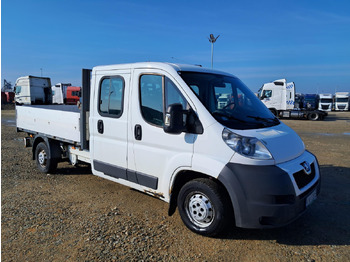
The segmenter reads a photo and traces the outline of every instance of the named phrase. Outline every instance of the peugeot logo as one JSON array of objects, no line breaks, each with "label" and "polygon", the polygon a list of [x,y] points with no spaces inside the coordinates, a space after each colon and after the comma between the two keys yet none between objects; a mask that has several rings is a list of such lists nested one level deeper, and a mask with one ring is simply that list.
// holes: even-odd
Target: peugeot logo
[{"label": "peugeot logo", "polygon": [[303,166],[304,170],[304,172],[308,175],[312,174],[311,173],[311,168],[309,163],[305,161],[304,162],[300,164]]}]

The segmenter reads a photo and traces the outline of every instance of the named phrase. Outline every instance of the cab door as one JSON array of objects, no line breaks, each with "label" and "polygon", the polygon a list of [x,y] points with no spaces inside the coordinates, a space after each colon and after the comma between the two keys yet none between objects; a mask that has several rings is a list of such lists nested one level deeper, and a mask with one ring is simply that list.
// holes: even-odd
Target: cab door
[{"label": "cab door", "polygon": [[169,180],[176,170],[192,166],[192,158],[195,138],[196,134],[182,133],[177,135],[165,133],[163,129],[165,107],[174,103],[180,103],[185,111],[190,108],[188,100],[180,90],[174,79],[164,71],[152,69],[147,70],[134,70],[133,77],[133,85],[131,119],[131,125],[130,130],[134,131],[130,139],[130,146],[133,153],[129,160],[134,162],[129,164],[130,169],[134,171],[134,177],[138,184],[161,192],[168,192],[169,186]]},{"label": "cab door", "polygon": [[127,158],[127,144],[128,134],[127,130],[128,116],[128,96],[130,77],[130,70],[116,70],[100,73],[97,70],[95,76],[93,76],[95,86],[94,99],[91,99],[91,103],[95,103],[93,106],[93,112],[90,112],[90,140],[91,149],[93,170],[98,172],[94,174],[110,179],[121,178],[126,180]]}]

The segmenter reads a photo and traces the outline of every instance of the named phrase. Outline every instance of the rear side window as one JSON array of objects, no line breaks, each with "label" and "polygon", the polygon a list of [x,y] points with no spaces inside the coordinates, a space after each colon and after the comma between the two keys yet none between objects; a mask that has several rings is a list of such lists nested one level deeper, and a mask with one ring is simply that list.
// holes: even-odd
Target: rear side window
[{"label": "rear side window", "polygon": [[124,87],[125,87],[123,78],[119,76],[115,76],[111,77],[104,77],[100,83],[99,103],[98,107],[100,115],[110,117],[119,117],[122,115],[123,109]]}]

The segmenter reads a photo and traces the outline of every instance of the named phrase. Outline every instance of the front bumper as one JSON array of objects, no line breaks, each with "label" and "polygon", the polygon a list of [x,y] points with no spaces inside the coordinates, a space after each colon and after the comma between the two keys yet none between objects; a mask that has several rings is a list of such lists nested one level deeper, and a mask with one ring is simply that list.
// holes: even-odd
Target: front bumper
[{"label": "front bumper", "polygon": [[[234,210],[236,226],[246,228],[263,228],[283,226],[291,222],[296,219],[305,212],[309,204],[316,198],[320,191],[320,177],[319,166],[315,157],[307,151],[296,159],[274,166],[256,166],[228,163],[221,172],[218,178],[225,186],[230,196]],[[310,166],[311,172],[305,173],[303,165],[306,161]]]}]

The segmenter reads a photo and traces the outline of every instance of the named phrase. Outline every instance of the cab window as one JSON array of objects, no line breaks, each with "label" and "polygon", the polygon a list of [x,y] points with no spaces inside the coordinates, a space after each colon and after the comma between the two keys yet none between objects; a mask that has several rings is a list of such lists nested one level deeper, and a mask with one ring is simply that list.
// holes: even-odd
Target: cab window
[{"label": "cab window", "polygon": [[167,107],[172,104],[176,103],[180,103],[184,109],[188,109],[188,104],[186,100],[173,82],[168,78],[164,76],[160,75],[142,75],[140,78],[140,103],[141,111],[142,115],[146,122],[159,127],[162,127],[164,123],[164,113]]},{"label": "cab window", "polygon": [[100,84],[99,103],[98,109],[100,114],[104,116],[111,117],[121,117],[123,109],[124,83],[124,79],[119,76],[114,76],[112,77],[106,77],[102,80]]},{"label": "cab window", "polygon": [[270,98],[272,95],[272,90],[264,90],[262,96],[262,98]]}]

